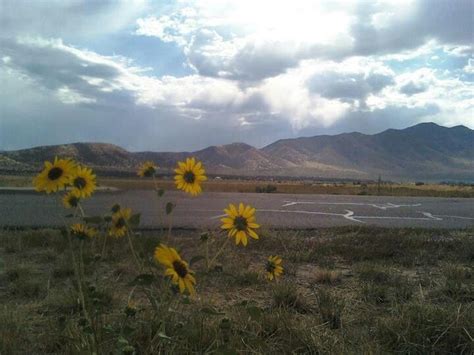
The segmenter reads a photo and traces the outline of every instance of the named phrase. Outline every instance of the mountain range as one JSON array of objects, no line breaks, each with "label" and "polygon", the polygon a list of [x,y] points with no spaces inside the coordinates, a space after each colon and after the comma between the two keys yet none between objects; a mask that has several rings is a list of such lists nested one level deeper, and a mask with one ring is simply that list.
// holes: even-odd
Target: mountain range
[{"label": "mountain range", "polygon": [[0,172],[25,171],[33,171],[38,169],[44,160],[52,160],[55,156],[70,157],[101,172],[133,171],[142,161],[149,160],[156,162],[166,173],[175,166],[177,161],[193,155],[202,162],[210,174],[338,178],[375,179],[380,175],[386,178],[435,180],[448,179],[474,181],[474,131],[464,126],[448,128],[432,123],[422,123],[402,130],[390,129],[377,134],[369,135],[355,132],[336,135],[326,135],[279,140],[260,149],[243,143],[235,143],[219,146],[212,146],[193,152],[130,152],[116,145],[99,143],[76,143],[0,152]]}]

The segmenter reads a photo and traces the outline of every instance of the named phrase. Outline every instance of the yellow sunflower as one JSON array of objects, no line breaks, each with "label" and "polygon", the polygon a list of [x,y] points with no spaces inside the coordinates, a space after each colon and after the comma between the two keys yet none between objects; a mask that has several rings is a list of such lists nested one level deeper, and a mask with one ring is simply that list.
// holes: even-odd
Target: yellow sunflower
[{"label": "yellow sunflower", "polygon": [[196,162],[195,157],[191,158],[187,158],[185,162],[178,162],[178,166],[175,170],[176,174],[174,178],[175,182],[177,188],[182,190],[194,196],[198,195],[202,192],[201,183],[207,179],[205,174],[205,170],[202,166],[202,162]]},{"label": "yellow sunflower", "polygon": [[181,293],[183,293],[187,288],[191,295],[195,295],[195,290],[194,286],[196,283],[193,273],[189,268],[188,263],[181,259],[181,258],[175,249],[167,247],[166,245],[160,244],[160,246],[155,249],[154,259],[166,267],[165,275],[171,277],[173,284],[178,285]]},{"label": "yellow sunflower", "polygon": [[75,164],[72,160],[68,159],[58,159],[56,156],[53,163],[45,161],[43,170],[33,179],[33,184],[35,187],[36,191],[44,191],[49,194],[63,188],[71,182],[71,178],[74,173],[75,168]]},{"label": "yellow sunflower", "polygon": [[78,166],[75,171],[73,176],[71,182],[73,189],[77,190],[82,198],[90,197],[96,188],[96,176],[90,168],[82,167]]},{"label": "yellow sunflower", "polygon": [[111,226],[109,231],[109,235],[116,237],[122,237],[126,235],[127,229],[128,228],[127,223],[131,216],[132,212],[130,208],[122,208],[112,215],[112,217]]},{"label": "yellow sunflower", "polygon": [[228,230],[228,235],[231,237],[235,237],[235,244],[238,245],[241,241],[244,246],[246,246],[248,242],[248,236],[254,239],[258,239],[259,238],[257,234],[254,230],[260,227],[255,221],[255,209],[249,205],[245,206],[240,202],[238,210],[234,204],[229,204],[228,208],[223,210],[227,216],[221,219],[223,224],[220,228]]},{"label": "yellow sunflower", "polygon": [[62,200],[63,204],[65,208],[72,208],[77,207],[81,197],[80,193],[75,189],[72,190],[65,194]]},{"label": "yellow sunflower", "polygon": [[149,177],[153,176],[156,172],[157,166],[151,161],[145,161],[139,168],[137,174],[140,177]]},{"label": "yellow sunflower", "polygon": [[72,235],[75,236],[80,239],[90,239],[94,237],[97,233],[97,231],[95,228],[89,227],[83,224],[79,223],[75,223],[70,227]]},{"label": "yellow sunflower", "polygon": [[271,281],[276,278],[280,276],[283,272],[283,267],[281,266],[282,260],[280,257],[276,256],[269,256],[265,267],[266,269],[266,274],[267,278]]}]

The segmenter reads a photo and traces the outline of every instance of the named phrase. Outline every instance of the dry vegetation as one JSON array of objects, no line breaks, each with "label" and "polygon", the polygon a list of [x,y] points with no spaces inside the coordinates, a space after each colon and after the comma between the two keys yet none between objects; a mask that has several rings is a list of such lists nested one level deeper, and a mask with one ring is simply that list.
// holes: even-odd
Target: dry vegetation
[{"label": "dry vegetation", "polygon": [[[166,278],[158,277],[137,277],[126,241],[120,238],[110,243],[105,256],[100,258],[101,246],[92,242],[87,245],[84,258],[87,289],[86,301],[93,313],[99,353],[149,354],[154,353],[321,353],[332,354],[349,353],[472,354],[474,350],[474,270],[474,230],[448,231],[348,227],[302,231],[262,231],[260,241],[246,248],[231,247],[215,268],[208,272],[199,258],[195,258],[192,268],[196,271],[198,298],[192,299],[175,294]],[[0,354],[24,353],[89,353],[88,340],[93,332],[82,318],[66,240],[57,230],[19,231],[0,231]],[[203,246],[199,231],[175,231],[171,241],[187,260],[200,253]],[[159,232],[135,235],[136,246],[150,271],[157,267],[152,259],[153,248],[160,242]],[[270,283],[263,278],[265,258],[272,253],[284,257],[285,275],[276,283]],[[146,295],[151,289],[160,293],[160,302],[152,305]]]},{"label": "dry vegetation", "polygon": [[[282,193],[305,194],[361,195],[400,196],[422,196],[445,197],[474,198],[474,186],[462,185],[452,185],[430,184],[417,185],[413,183],[398,184],[390,183],[383,184],[379,187],[376,183],[313,183],[289,181],[258,181],[236,180],[212,180],[203,183],[203,187],[207,191],[220,192],[247,192],[254,193],[259,190],[265,191],[268,186],[273,186],[277,189],[272,192]],[[107,186],[126,190],[143,189],[155,189],[153,181],[134,178],[114,178],[100,177],[100,185]],[[0,187],[4,186],[13,187],[30,187],[31,183],[32,177],[18,176],[0,176]],[[160,180],[157,185],[161,188],[169,189],[174,188],[174,183],[170,180]]]}]

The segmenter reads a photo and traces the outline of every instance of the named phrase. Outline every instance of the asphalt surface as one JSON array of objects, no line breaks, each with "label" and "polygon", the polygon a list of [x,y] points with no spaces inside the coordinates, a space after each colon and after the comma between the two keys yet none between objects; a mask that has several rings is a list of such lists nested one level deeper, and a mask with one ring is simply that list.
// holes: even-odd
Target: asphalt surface
[{"label": "asphalt surface", "polygon": [[[96,193],[92,199],[84,201],[84,209],[88,215],[102,214],[109,210],[113,204],[118,203],[142,214],[142,227],[153,228],[168,224],[170,218],[164,215],[164,206],[169,200],[177,205],[172,215],[172,222],[174,227],[201,228],[218,228],[223,210],[229,203],[245,202],[257,208],[257,220],[262,225],[274,228],[308,228],[353,225],[374,225],[390,227],[463,228],[474,227],[474,199],[415,197],[346,196],[334,195],[310,195],[235,193],[205,193],[196,198],[189,197],[185,194],[177,191],[167,192],[160,198],[152,191],[133,191],[105,192]],[[57,196],[40,194],[26,191],[22,193],[3,191],[0,195],[0,227],[51,227],[63,225],[63,216],[69,213],[62,206]]]}]

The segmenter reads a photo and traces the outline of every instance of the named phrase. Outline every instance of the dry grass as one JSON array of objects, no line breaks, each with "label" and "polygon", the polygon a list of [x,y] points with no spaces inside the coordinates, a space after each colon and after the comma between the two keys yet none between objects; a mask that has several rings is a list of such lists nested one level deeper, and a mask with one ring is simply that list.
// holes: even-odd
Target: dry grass
[{"label": "dry grass", "polygon": [[341,281],[341,274],[339,271],[323,269],[320,269],[315,272],[315,274],[314,278],[315,282],[322,284],[334,285]]},{"label": "dry grass", "polygon": [[[277,193],[305,194],[359,195],[402,196],[422,196],[474,198],[474,186],[427,184],[417,186],[415,183],[397,184],[383,184],[379,187],[376,183],[363,184],[347,183],[315,183],[291,181],[269,181],[233,180],[211,180],[203,184],[206,191],[217,192],[230,192],[253,193],[259,190],[264,190],[269,186],[274,186]],[[135,178],[119,178],[101,177],[100,182],[102,186],[114,187],[125,190],[144,189],[154,189],[154,181]],[[31,177],[21,176],[0,176],[0,186],[23,187],[31,186]],[[158,184],[160,188],[169,189],[174,189],[173,181],[169,179],[159,179]]]},{"label": "dry grass", "polygon": [[[245,248],[231,245],[219,260],[218,267],[208,272],[200,259],[192,264],[198,283],[198,299],[176,295],[151,258],[155,246],[165,238],[154,232],[135,236],[136,248],[146,262],[147,273],[157,276],[148,280],[137,276],[126,241],[119,239],[110,243],[104,258],[99,257],[101,244],[93,242],[88,244],[84,255],[87,303],[97,319],[98,353],[177,353],[309,353],[313,354],[356,353],[401,353],[466,354],[473,353],[474,295],[472,266],[474,259],[474,231],[435,231],[416,229],[394,229],[347,227],[302,231],[264,231],[260,240]],[[66,240],[56,231],[41,230],[17,232],[3,231],[0,235],[0,354],[25,353],[89,353],[90,330],[82,316],[73,279]],[[170,241],[188,261],[203,250],[198,231],[177,231]],[[277,283],[270,283],[264,279],[263,265],[270,254],[283,256],[286,275]],[[159,303],[151,304],[146,294],[157,290]]]}]

